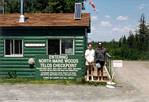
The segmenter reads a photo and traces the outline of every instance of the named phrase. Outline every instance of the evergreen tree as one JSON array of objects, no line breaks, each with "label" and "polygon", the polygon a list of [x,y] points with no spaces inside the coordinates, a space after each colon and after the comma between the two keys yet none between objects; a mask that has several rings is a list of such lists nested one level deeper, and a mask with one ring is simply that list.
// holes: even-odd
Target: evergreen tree
[{"label": "evergreen tree", "polygon": [[148,36],[147,32],[147,28],[144,14],[142,14],[140,19],[139,30],[139,43],[140,41],[139,47],[141,51],[146,51],[148,47],[148,41],[147,37],[148,39],[147,35]]},{"label": "evergreen tree", "polygon": [[[84,3],[82,2],[85,0],[24,0],[24,11],[27,12],[45,12],[49,13],[49,12],[54,13],[67,12],[65,13],[70,12],[68,13],[74,12],[74,6],[76,2]],[[20,12],[20,0],[5,0],[5,12],[8,13],[13,13]]]},{"label": "evergreen tree", "polygon": [[122,46],[123,41],[122,43],[123,39],[123,38],[122,36],[119,40],[119,47],[123,47]]},{"label": "evergreen tree", "polygon": [[124,47],[127,43],[127,40],[125,34],[122,38],[122,44]]},{"label": "evergreen tree", "polygon": [[141,44],[140,40],[139,36],[140,37],[138,33],[135,34],[136,47],[135,47],[139,52],[140,50],[140,45],[141,47],[140,43]]},{"label": "evergreen tree", "polygon": [[16,13],[20,11],[20,7],[19,9],[20,5],[18,0],[5,0],[5,13]]},{"label": "evergreen tree", "polygon": [[53,12],[57,13],[62,12],[60,13],[65,12],[74,12],[74,7],[75,1],[73,0],[49,0],[48,2],[48,6],[47,11],[52,12],[53,14]]},{"label": "evergreen tree", "polygon": [[127,40],[128,46],[130,48],[135,48],[136,46],[136,42],[134,34],[133,34],[131,30],[129,33],[129,36]]},{"label": "evergreen tree", "polygon": [[139,28],[134,34],[131,30],[129,33],[129,37],[128,35],[127,39],[125,35],[120,38],[118,43],[117,41],[116,43],[113,39],[111,42],[107,43],[106,42],[106,47],[107,47],[110,53],[111,55],[112,53],[112,58],[116,59],[129,60],[144,60],[149,59],[149,25],[147,25],[145,19],[145,17],[142,13],[139,23]]}]

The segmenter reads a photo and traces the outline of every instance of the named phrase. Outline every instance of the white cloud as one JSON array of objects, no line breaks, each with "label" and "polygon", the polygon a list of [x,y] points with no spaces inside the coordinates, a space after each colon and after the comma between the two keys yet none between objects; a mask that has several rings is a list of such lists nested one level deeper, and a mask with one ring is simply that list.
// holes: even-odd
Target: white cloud
[{"label": "white cloud", "polygon": [[116,19],[120,21],[124,21],[128,20],[128,16],[118,16]]},{"label": "white cloud", "polygon": [[100,26],[105,27],[111,27],[113,25],[109,22],[111,21],[101,21],[100,24]]},{"label": "white cloud", "polygon": [[103,16],[106,18],[111,18],[111,16],[107,15]]},{"label": "white cloud", "polygon": [[112,28],[112,32],[121,33],[129,33],[129,31],[133,31],[133,29],[127,26],[123,26],[125,27],[116,27]]},{"label": "white cloud", "polygon": [[145,4],[140,4],[138,8],[140,9],[138,10],[143,10],[145,8]]},{"label": "white cloud", "polygon": [[132,31],[132,29],[126,26],[122,28],[122,32],[126,33],[124,32],[128,33],[131,29]]},{"label": "white cloud", "polygon": [[115,32],[119,32],[120,30],[120,28],[115,27],[111,29],[113,30],[111,31]]}]

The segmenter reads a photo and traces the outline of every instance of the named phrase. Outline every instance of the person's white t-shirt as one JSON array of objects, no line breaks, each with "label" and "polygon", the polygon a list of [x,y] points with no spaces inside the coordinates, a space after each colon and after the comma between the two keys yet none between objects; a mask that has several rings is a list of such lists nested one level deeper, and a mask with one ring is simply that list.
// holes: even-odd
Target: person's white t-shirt
[{"label": "person's white t-shirt", "polygon": [[94,62],[95,56],[95,50],[93,49],[89,50],[88,48],[85,52],[86,65],[89,65],[88,61],[89,62],[91,62],[89,63]]}]

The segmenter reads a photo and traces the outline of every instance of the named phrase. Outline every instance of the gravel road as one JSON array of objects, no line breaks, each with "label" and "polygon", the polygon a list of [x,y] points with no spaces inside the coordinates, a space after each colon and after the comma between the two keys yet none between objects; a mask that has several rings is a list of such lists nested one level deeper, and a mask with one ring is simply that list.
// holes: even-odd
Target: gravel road
[{"label": "gravel road", "polygon": [[131,101],[134,102],[149,102],[149,61],[125,61],[123,62],[124,66],[123,68],[115,68],[116,76],[117,76],[116,79],[118,83],[118,85],[122,85],[124,87],[131,87],[137,92],[133,92],[137,94],[136,96],[136,100],[137,99],[141,101]]},{"label": "gravel road", "polygon": [[64,85],[44,84],[16,84],[13,85],[9,84],[1,84],[0,87],[0,102],[149,102],[149,77],[148,79],[149,71],[149,62],[133,61],[124,61],[124,67],[122,68],[115,68],[116,76],[115,78],[117,82],[117,87],[114,89],[109,89],[104,86],[82,85]]}]

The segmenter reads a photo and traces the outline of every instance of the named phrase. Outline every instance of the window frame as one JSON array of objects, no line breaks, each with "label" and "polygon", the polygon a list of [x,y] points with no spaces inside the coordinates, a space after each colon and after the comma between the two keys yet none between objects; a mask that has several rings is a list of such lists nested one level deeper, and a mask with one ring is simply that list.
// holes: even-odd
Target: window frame
[{"label": "window frame", "polygon": [[[4,39],[4,57],[23,57],[24,51],[24,45],[23,47],[24,43],[23,39]],[[13,47],[14,45],[13,52],[15,52],[15,40],[21,40],[22,42],[22,54],[14,54],[6,55],[6,40],[12,40],[13,42]]]},{"label": "window frame", "polygon": [[[60,48],[61,46],[61,53],[59,54],[64,55],[74,55],[74,50],[75,52],[74,48],[75,44],[74,43],[74,38],[62,38],[61,39],[60,43],[61,42]],[[70,54],[63,54],[62,51],[62,40],[67,40],[65,39],[71,40],[72,39],[72,41],[73,47],[72,45],[73,49],[72,47],[73,51],[72,49],[73,52]]]},{"label": "window frame", "polygon": [[[53,39],[58,39],[59,40],[60,48],[59,47],[60,54],[58,55],[74,55],[75,53],[75,38],[73,37],[48,37],[46,44],[47,45],[46,49],[47,49],[46,53],[47,51],[47,55],[51,55],[49,54],[48,53],[48,47],[49,47],[48,44],[48,40]],[[62,54],[62,39],[72,39],[73,41],[73,50],[72,54]]]}]

